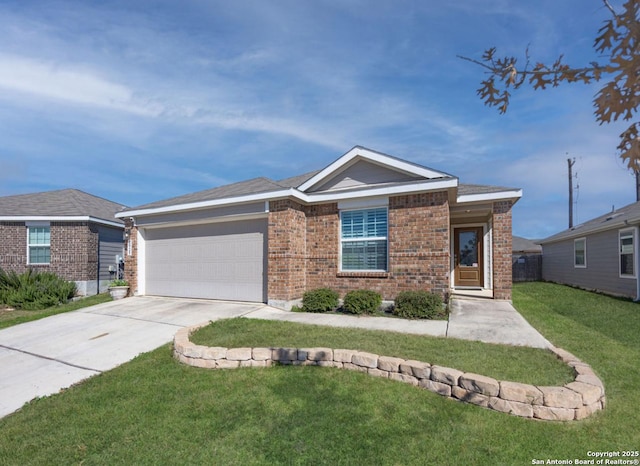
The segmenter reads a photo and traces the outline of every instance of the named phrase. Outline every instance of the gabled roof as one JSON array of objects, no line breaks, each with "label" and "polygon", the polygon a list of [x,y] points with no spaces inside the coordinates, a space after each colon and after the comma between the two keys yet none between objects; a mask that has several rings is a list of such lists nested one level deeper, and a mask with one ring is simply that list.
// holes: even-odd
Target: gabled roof
[{"label": "gabled roof", "polygon": [[115,217],[116,213],[121,212],[126,206],[98,197],[76,189],[65,189],[53,191],[0,197],[0,220],[11,221],[26,221],[31,220],[54,221],[94,221],[121,226],[123,222]]},{"label": "gabled roof", "polygon": [[[324,169],[276,181],[262,177],[253,179],[147,204],[123,211],[118,217],[145,215],[216,207],[226,205],[291,198],[304,203],[331,202],[350,199],[413,193],[434,190],[455,190],[458,186],[458,179],[451,175],[359,146],[356,146]],[[464,200],[459,198],[457,202],[475,202],[496,199],[521,197],[521,191],[517,189],[474,185],[462,185],[468,199]]]},{"label": "gabled roof", "polygon": [[627,226],[640,224],[640,202],[636,202],[605,214],[571,228],[558,233],[539,241],[540,244],[550,243],[573,238],[578,238],[588,234],[611,229],[619,229]]},{"label": "gabled roof", "polygon": [[320,185],[325,181],[345,170],[360,160],[366,160],[372,163],[378,164],[415,177],[421,177],[429,180],[438,179],[456,179],[454,176],[441,172],[388,155],[359,146],[356,146],[331,164],[310,178],[298,187],[302,191],[308,191]]}]

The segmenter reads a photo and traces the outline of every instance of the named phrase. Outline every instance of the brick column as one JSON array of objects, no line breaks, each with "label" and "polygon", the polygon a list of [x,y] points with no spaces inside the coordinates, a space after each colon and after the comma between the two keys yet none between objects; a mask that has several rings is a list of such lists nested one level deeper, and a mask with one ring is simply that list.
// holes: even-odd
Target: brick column
[{"label": "brick column", "polygon": [[124,279],[129,282],[131,296],[138,293],[138,249],[137,245],[138,241],[138,229],[130,218],[125,218],[125,238],[124,271]]},{"label": "brick column", "polygon": [[511,300],[512,278],[512,214],[511,209],[513,204],[512,201],[493,202],[492,224],[493,232],[492,239],[493,243],[493,281],[494,299],[502,299]]},{"label": "brick column", "polygon": [[392,279],[389,284],[392,288],[384,293],[387,299],[393,298],[397,292],[407,290],[426,290],[443,296],[448,292],[449,286],[450,252],[449,245],[450,241],[449,228],[450,222],[448,198],[447,192],[438,192],[398,196],[389,198],[389,270]]},{"label": "brick column", "polygon": [[305,261],[306,245],[306,218],[302,205],[290,200],[270,201],[269,210],[268,237],[268,301],[274,304],[283,304],[276,301],[288,301],[302,297],[306,283],[306,265]]}]

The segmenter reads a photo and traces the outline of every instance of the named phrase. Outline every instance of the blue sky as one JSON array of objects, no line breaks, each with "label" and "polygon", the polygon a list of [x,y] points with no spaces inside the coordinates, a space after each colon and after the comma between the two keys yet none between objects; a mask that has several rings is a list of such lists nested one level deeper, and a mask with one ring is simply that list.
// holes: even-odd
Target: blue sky
[{"label": "blue sky", "polygon": [[608,12],[599,0],[460,0],[452,2],[353,0],[129,1],[0,1],[0,196],[73,187],[132,206],[259,176],[280,179],[325,167],[357,144],[456,175],[463,182],[524,188],[524,195],[514,208],[514,234],[531,238],[546,237],[567,227],[567,157],[575,158],[578,186],[575,224],[635,201],[634,180],[614,151],[623,125],[597,125],[591,101],[599,85],[572,85],[542,92],[524,89],[515,94],[506,116],[484,106],[475,93],[483,76],[481,68],[455,57],[459,54],[479,59],[485,49],[496,45],[503,54],[522,54],[528,44],[534,61],[552,61],[562,52],[569,63],[584,64],[596,59],[591,43]]}]

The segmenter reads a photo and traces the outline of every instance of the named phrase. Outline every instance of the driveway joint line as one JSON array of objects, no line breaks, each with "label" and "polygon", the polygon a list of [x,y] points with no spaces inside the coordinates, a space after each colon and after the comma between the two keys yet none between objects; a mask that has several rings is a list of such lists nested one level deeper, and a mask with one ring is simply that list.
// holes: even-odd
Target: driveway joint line
[{"label": "driveway joint line", "polygon": [[90,313],[96,315],[113,317],[118,318],[127,319],[145,322],[154,323],[171,326],[182,328],[187,325],[178,324],[167,322],[163,322],[155,320],[119,315],[115,314],[101,313]]},{"label": "driveway joint line", "polygon": [[72,367],[84,370],[86,370],[98,373],[102,373],[103,371],[96,369],[83,366],[68,362],[55,358],[50,357],[20,349],[11,347],[4,345],[0,344],[0,348],[3,348],[11,351],[15,351],[35,357],[56,362]]}]

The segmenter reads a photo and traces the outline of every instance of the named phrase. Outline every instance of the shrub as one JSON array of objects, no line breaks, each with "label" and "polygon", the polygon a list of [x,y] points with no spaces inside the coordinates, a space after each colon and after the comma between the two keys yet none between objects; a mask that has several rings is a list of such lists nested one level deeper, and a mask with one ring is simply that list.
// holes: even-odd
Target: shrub
[{"label": "shrub", "polygon": [[109,287],[130,286],[126,280],[122,279],[116,279],[110,282]]},{"label": "shrub", "polygon": [[400,293],[396,296],[393,314],[407,318],[416,318],[429,319],[443,315],[442,303],[442,299],[439,295],[423,291],[405,291]]},{"label": "shrub", "polygon": [[305,312],[325,312],[330,311],[338,307],[338,293],[328,288],[319,288],[321,289],[309,290],[303,294],[302,307]]},{"label": "shrub", "polygon": [[66,302],[76,294],[76,286],[74,282],[69,282],[50,272],[36,272],[32,268],[21,274],[12,271],[7,273],[0,269],[0,302],[16,309],[33,310],[43,309]]},{"label": "shrub", "polygon": [[345,311],[355,314],[369,314],[374,312],[379,308],[382,303],[382,298],[380,294],[371,290],[354,290],[349,292],[345,295],[343,307]]}]

